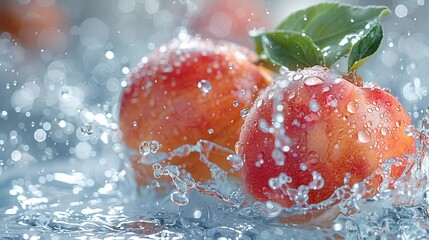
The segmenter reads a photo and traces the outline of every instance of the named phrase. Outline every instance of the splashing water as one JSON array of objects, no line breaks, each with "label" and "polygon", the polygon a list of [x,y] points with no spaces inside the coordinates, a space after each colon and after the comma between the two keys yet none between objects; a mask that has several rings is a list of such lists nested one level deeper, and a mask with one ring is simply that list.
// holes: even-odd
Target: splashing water
[{"label": "splashing water", "polygon": [[[377,172],[384,180],[379,189],[381,193],[370,199],[364,197],[370,189],[371,176],[365,182],[349,185],[351,175],[344,176],[344,186],[338,188],[330,198],[319,204],[308,204],[309,189],[323,188],[325,179],[316,172],[312,172],[312,182],[295,190],[287,185],[293,180],[286,173],[270,180],[270,187],[278,189],[295,201],[295,207],[285,208],[273,202],[262,203],[252,200],[243,192],[240,182],[228,176],[243,167],[243,159],[229,149],[204,140],[167,151],[155,140],[141,142],[140,154],[130,151],[123,146],[117,118],[119,94],[128,83],[124,78],[133,64],[163,41],[183,32],[173,24],[187,25],[200,10],[198,1],[119,1],[111,10],[94,15],[60,28],[47,28],[33,36],[38,45],[36,50],[26,49],[11,35],[5,32],[0,33],[0,172],[0,238],[11,239],[279,239],[289,238],[304,239],[319,239],[336,238],[359,239],[428,238],[429,221],[427,192],[429,128],[429,109],[423,110],[427,93],[427,55],[427,36],[418,32],[401,35],[398,31],[420,21],[411,17],[426,4],[422,1],[400,4],[392,8],[398,18],[390,23],[396,30],[386,35],[389,45],[373,68],[388,73],[391,68],[406,81],[402,89],[392,88],[396,96],[404,95],[416,125],[406,128],[407,135],[415,137],[418,144],[418,152],[412,156],[401,156],[412,163],[394,183],[388,173],[399,159],[391,158]],[[192,153],[199,154],[199,158],[211,171],[212,179],[206,183],[197,182],[179,166],[169,164],[170,159],[184,157]],[[262,132],[276,134],[276,151],[273,157],[278,165],[288,164],[282,153],[290,151],[290,143],[281,121],[282,115],[277,114],[275,123],[262,122],[258,124]],[[127,158],[136,153],[140,159],[139,164],[152,166],[154,178],[148,186],[137,186]],[[231,171],[223,170],[211,161],[211,152],[225,152],[225,161],[231,165]],[[62,3],[66,16],[76,19],[84,17],[76,11],[84,5],[68,7],[70,3]],[[249,25],[255,24],[253,13],[238,8],[234,14],[246,20]],[[313,221],[305,224],[292,223],[295,217],[302,214],[313,215]],[[202,78],[197,87],[204,94],[211,94],[211,83]],[[222,33],[213,23],[224,19],[223,13],[210,21],[210,32]],[[318,154],[310,154],[310,160],[300,166],[304,171],[317,161]],[[319,78],[306,79],[306,86],[316,86],[322,83]],[[271,16],[275,15],[276,3],[268,1],[270,9],[263,7]],[[135,15],[151,20],[143,30]],[[329,107],[336,108],[341,99],[328,97]],[[359,141],[366,142],[370,133],[364,131],[357,136]],[[317,112],[321,106],[318,102],[308,102],[309,108]],[[350,113],[355,112],[360,103],[351,102],[347,108]],[[300,81],[305,77],[299,72],[289,77],[294,81]],[[97,12],[101,4],[89,4],[88,11]],[[249,109],[239,109],[241,117],[248,118]],[[240,108],[242,102],[229,103],[232,108]],[[228,33],[233,34],[234,27],[227,21],[229,27]],[[289,99],[300,97],[298,93],[290,93]],[[281,67],[281,74],[287,74],[290,70]],[[415,51],[414,46],[419,46],[423,51]],[[144,88],[151,88],[153,83],[148,83]],[[47,39],[55,40],[46,46]],[[144,122],[134,122],[137,127]],[[264,164],[263,158],[256,164]],[[285,80],[282,87],[288,87]],[[263,104],[257,100],[254,105]]]}]

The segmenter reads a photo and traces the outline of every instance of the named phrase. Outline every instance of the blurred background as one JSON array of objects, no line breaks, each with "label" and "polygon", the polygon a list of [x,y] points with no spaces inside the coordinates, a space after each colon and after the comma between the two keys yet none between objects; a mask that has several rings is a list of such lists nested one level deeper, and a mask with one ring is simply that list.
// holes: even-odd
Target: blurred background
[{"label": "blurred background", "polygon": [[[117,126],[118,106],[122,89],[127,83],[125,77],[142,57],[184,31],[206,37],[230,40],[253,48],[247,32],[261,27],[272,28],[291,12],[321,2],[317,0],[302,1],[294,0],[136,0],[102,0],[80,1],[50,0],[1,0],[0,5],[0,182],[6,182],[16,170],[23,172],[44,168],[32,168],[41,165],[60,169],[64,163],[92,176],[95,183],[101,183],[117,174],[125,157]],[[429,30],[427,26],[429,7],[425,0],[361,1],[348,0],[340,2],[362,5],[374,4],[389,5],[393,15],[384,19],[385,38],[380,51],[359,71],[366,81],[375,81],[384,87],[391,89],[394,95],[398,96],[416,123],[428,105],[427,93],[429,70]],[[40,184],[48,178],[40,178]]]}]

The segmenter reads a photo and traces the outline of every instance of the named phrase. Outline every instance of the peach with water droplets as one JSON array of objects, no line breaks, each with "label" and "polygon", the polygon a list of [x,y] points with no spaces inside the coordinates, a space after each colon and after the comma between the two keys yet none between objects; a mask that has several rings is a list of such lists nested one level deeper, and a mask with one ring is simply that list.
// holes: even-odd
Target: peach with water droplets
[{"label": "peach with water droplets", "polygon": [[[368,184],[362,190],[361,197],[374,196],[382,180],[381,175],[375,174],[387,159],[415,153],[415,139],[406,135],[405,130],[411,123],[407,113],[395,97],[371,83],[361,86],[352,83],[361,81],[355,74],[341,75],[328,69],[316,66],[286,73],[271,84],[256,101],[244,124],[237,147],[238,154],[243,158],[244,163],[241,173],[243,184],[247,192],[256,199],[262,201],[274,201],[286,207],[319,203],[329,198],[346,182],[349,186],[367,180]],[[406,158],[397,158],[397,163],[391,166],[390,178],[398,179],[407,163]]]},{"label": "peach with water droplets", "polygon": [[[129,76],[129,84],[123,92],[120,111],[120,127],[125,142],[131,149],[138,149],[142,141],[158,141],[162,146],[159,151],[167,152],[185,144],[194,144],[201,139],[209,140],[219,145],[232,149],[239,136],[240,128],[244,121],[242,116],[251,105],[260,90],[267,86],[270,78],[266,73],[253,63],[258,57],[249,50],[229,42],[206,40],[195,37],[183,36],[169,42],[143,59]],[[197,180],[203,181],[210,179],[210,170],[198,158],[198,154],[192,153],[189,157],[173,159],[171,163],[182,167]],[[153,176],[152,165],[142,165],[136,158],[133,162],[140,183],[147,183]],[[209,159],[227,171],[231,168],[227,161],[226,156],[213,154]]]}]

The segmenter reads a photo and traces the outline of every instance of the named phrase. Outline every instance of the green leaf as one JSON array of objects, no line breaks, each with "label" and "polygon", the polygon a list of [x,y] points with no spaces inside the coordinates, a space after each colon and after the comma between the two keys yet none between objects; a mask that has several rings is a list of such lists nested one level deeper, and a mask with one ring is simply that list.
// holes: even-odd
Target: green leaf
[{"label": "green leaf", "polygon": [[264,52],[271,61],[276,64],[287,67],[290,69],[295,69],[314,66],[315,65],[323,65],[324,61],[323,54],[309,37],[300,33],[285,31],[277,31],[275,32],[266,33],[261,36]]},{"label": "green leaf", "polygon": [[317,46],[319,46],[323,53],[325,58],[325,62],[326,66],[330,67],[340,58],[349,52],[353,44],[367,34],[370,29],[377,24],[380,18],[391,13],[387,7],[381,6],[354,6],[335,3],[322,3],[297,12],[291,15],[278,26],[277,30],[303,32],[311,38]]},{"label": "green leaf", "polygon": [[381,25],[378,24],[371,28],[371,29],[368,33],[355,44],[353,46],[350,52],[350,55],[348,61],[348,68],[349,72],[356,70],[362,65],[377,51],[381,44],[383,37],[383,30]]},{"label": "green leaf", "polygon": [[259,29],[261,30],[253,31],[249,32],[249,36],[253,39],[255,46],[255,52],[259,55],[261,55],[263,52],[262,37],[266,32],[265,30]]}]

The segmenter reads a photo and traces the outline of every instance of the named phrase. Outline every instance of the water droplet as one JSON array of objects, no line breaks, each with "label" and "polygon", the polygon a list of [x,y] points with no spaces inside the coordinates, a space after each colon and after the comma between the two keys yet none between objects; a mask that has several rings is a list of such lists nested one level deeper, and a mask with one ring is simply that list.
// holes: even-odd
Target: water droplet
[{"label": "water droplet", "polygon": [[205,94],[209,93],[212,89],[212,87],[209,81],[202,79],[204,80],[199,81],[197,85],[200,90]]},{"label": "water droplet", "polygon": [[290,147],[292,143],[291,139],[288,136],[284,135],[279,135],[275,140],[275,147],[281,149],[281,151],[285,152],[289,152],[290,151]]},{"label": "water droplet", "polygon": [[233,103],[233,107],[237,107],[241,104],[237,101],[234,101]]},{"label": "water droplet", "polygon": [[247,92],[248,91],[243,89],[240,91],[242,95],[245,95]]},{"label": "water droplet", "polygon": [[246,118],[248,116],[249,110],[247,109],[243,109],[240,111],[240,115],[242,118]]},{"label": "water droplet", "polygon": [[318,103],[315,99],[311,99],[309,105],[309,107],[312,112],[316,112],[319,111],[320,107]]},{"label": "water droplet", "polygon": [[170,198],[174,203],[180,206],[188,205],[189,201],[188,197],[184,194],[177,191],[171,193]]},{"label": "water droplet", "polygon": [[358,132],[358,140],[362,143],[367,143],[369,142],[371,138],[371,134],[367,130],[363,130]]},{"label": "water droplet", "polygon": [[137,121],[133,121],[133,123],[132,123],[135,128],[138,124]]},{"label": "water droplet", "polygon": [[337,108],[338,104],[338,101],[336,97],[332,95],[328,95],[330,96],[327,96],[326,101],[327,106],[334,108]]},{"label": "water droplet", "polygon": [[317,152],[311,151],[309,152],[308,152],[306,165],[311,167],[313,169],[318,165],[319,161],[319,156]]},{"label": "water droplet", "polygon": [[357,111],[359,107],[358,103],[357,103],[353,101],[352,101],[348,103],[347,106],[347,110],[351,113],[356,113],[356,111]]},{"label": "water droplet", "polygon": [[380,129],[381,134],[384,136],[386,136],[388,132],[387,128],[383,127]]},{"label": "water droplet", "polygon": [[158,141],[154,140],[150,141],[142,141],[140,144],[139,150],[142,155],[147,155],[150,153],[156,153],[162,146]]},{"label": "water droplet", "polygon": [[366,194],[366,187],[365,183],[361,182],[359,183],[355,183],[353,186],[352,191],[354,195],[355,195],[357,199],[364,197]]},{"label": "water droplet", "polygon": [[110,51],[106,51],[105,56],[107,59],[113,59],[115,57],[114,52],[113,52],[109,50]]},{"label": "water droplet", "polygon": [[211,128],[206,131],[210,134],[213,134],[214,132],[215,131]]},{"label": "water droplet", "polygon": [[296,73],[292,76],[292,80],[297,81],[301,80],[302,78],[303,80],[304,75],[302,73],[298,72]]},{"label": "water droplet", "polygon": [[307,169],[307,165],[305,163],[301,163],[300,165],[300,169],[303,171],[306,171]]},{"label": "water droplet", "polygon": [[277,166],[284,166],[285,162],[285,157],[283,153],[283,152],[278,149],[274,149],[272,152],[271,157],[272,155],[272,157],[275,161]]},{"label": "water droplet", "polygon": [[309,76],[311,77],[307,77],[304,81],[304,84],[307,86],[314,86],[319,85],[324,83],[323,79],[319,78],[321,77],[313,76]]},{"label": "water droplet", "polygon": [[84,135],[88,136],[93,134],[93,130],[91,126],[92,125],[90,125],[86,123],[84,124],[82,124],[80,128],[80,130]]},{"label": "water droplet", "polygon": [[284,75],[288,73],[289,71],[289,69],[287,67],[283,66],[281,66],[279,70],[279,73],[282,75]]},{"label": "water droplet", "polygon": [[235,169],[239,169],[242,168],[243,164],[242,158],[239,155],[231,154],[227,156],[227,159]]},{"label": "water droplet", "polygon": [[406,127],[405,130],[406,135],[412,137],[410,136],[415,136],[415,130],[414,125],[410,125]]}]

